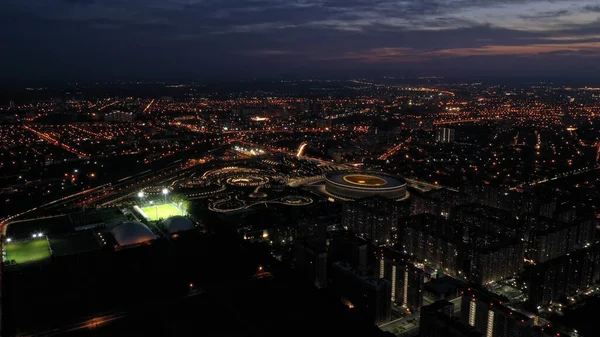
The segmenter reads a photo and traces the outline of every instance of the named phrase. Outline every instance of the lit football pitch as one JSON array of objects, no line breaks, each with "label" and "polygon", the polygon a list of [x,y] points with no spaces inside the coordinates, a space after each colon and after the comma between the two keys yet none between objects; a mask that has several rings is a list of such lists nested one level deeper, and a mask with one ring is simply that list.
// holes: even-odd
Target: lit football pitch
[{"label": "lit football pitch", "polygon": [[27,241],[10,243],[6,245],[6,261],[11,261],[13,260],[18,264],[40,261],[49,258],[51,255],[47,240],[43,238]]},{"label": "lit football pitch", "polygon": [[158,205],[153,205],[144,207],[140,207],[146,217],[151,221],[156,221],[160,219],[165,219],[172,216],[180,215],[184,215],[184,212],[177,207],[171,203],[166,204]]}]

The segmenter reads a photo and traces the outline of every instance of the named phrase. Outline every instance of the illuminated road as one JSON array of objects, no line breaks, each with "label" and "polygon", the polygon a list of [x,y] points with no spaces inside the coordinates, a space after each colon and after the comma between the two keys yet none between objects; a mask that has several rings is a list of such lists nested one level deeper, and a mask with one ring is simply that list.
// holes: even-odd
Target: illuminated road
[{"label": "illuminated road", "polygon": [[296,129],[292,130],[286,129],[273,129],[251,130],[227,130],[222,133],[229,134],[235,134],[239,133],[243,134],[248,133],[292,133],[296,132],[307,133],[325,133],[332,132],[328,129],[316,128],[305,128],[301,129]]},{"label": "illuminated road", "polygon": [[[237,139],[239,140],[232,140],[232,142],[235,142],[248,145],[249,146],[261,147],[273,152],[282,153],[289,156],[296,157],[298,152],[290,152],[284,149],[278,148],[268,145],[263,145],[250,142]],[[316,161],[323,165],[336,166],[343,168],[349,168],[346,164],[335,164],[329,161],[317,158],[305,156],[301,156],[304,159]]]},{"label": "illuminated road", "polygon": [[308,144],[305,142],[301,144],[296,155],[299,159],[302,156],[305,149]]},{"label": "illuminated road", "polygon": [[59,328],[37,333],[19,335],[25,337],[47,337],[59,335],[80,330],[97,328],[101,326],[111,322],[122,318],[126,316],[126,313],[122,312],[117,312],[95,317],[78,322],[63,328]]},{"label": "illuminated road", "polygon": [[79,127],[72,124],[69,124],[70,127],[78,131],[88,134],[92,136],[109,140],[111,139],[111,137],[107,137],[101,134],[84,129]]},{"label": "illuminated road", "polygon": [[291,133],[294,131],[290,130],[270,130],[266,129],[268,130],[232,130],[224,131],[223,133],[227,134],[238,133]]},{"label": "illuminated road", "polygon": [[134,192],[139,192],[139,189],[152,185],[160,184],[162,182],[174,180],[181,174],[188,170],[193,169],[203,162],[194,160],[186,161],[178,159],[165,166],[158,170],[149,169],[140,173],[118,180],[116,184],[108,183],[65,196],[21,212],[17,214],[7,215],[3,218],[0,218],[0,232],[5,235],[7,226],[13,221],[19,220],[23,220],[26,215],[30,219],[34,219],[37,212],[45,211],[47,216],[49,209],[54,209],[54,213],[62,207],[66,208],[75,207],[83,207],[92,206],[99,203],[106,204],[114,199],[125,196]]},{"label": "illuminated road", "polygon": [[[21,334],[20,337],[45,337],[56,336],[81,330],[86,330],[98,328],[117,320],[127,317],[128,313],[120,311],[119,312],[105,313],[95,317],[85,319],[79,322],[70,324],[70,325],[41,332],[27,334]],[[207,292],[203,289],[194,287],[187,294],[182,297],[184,299],[204,294]]]},{"label": "illuminated road", "polygon": [[[8,224],[11,220],[15,220],[27,214],[50,207],[59,203],[64,202],[68,202],[75,198],[82,197],[90,193],[92,193],[98,190],[105,188],[111,184],[105,184],[79,192],[54,200],[28,210],[24,211],[20,213],[9,216],[0,220],[0,225]],[[2,226],[2,232],[5,232],[7,226]]]},{"label": "illuminated road", "polygon": [[194,168],[196,165],[188,165],[180,160],[160,170],[147,170],[141,173],[122,179],[118,184],[105,184],[66,196],[46,203],[20,213],[9,216],[0,220],[3,234],[10,223],[24,216],[35,212],[58,207],[75,206],[79,207],[92,205],[104,200],[112,198],[113,199],[137,192],[144,187],[172,179],[186,170]]},{"label": "illuminated road", "polygon": [[[442,186],[438,184],[433,184],[426,182],[414,179],[409,178],[405,178],[405,179],[409,185],[418,189],[426,191],[431,190],[438,189],[442,188]],[[446,187],[446,188],[454,191],[456,190],[451,188]]]},{"label": "illuminated road", "polygon": [[435,120],[434,125],[447,125],[456,124],[469,123],[473,123],[481,121],[483,119],[477,118],[473,118],[471,119],[454,120],[446,121],[436,121]]},{"label": "illuminated road", "polygon": [[90,157],[89,156],[89,155],[74,148],[58,141],[47,134],[39,131],[29,126],[25,125],[21,127],[35,134],[41,138],[49,142],[53,145],[60,147],[67,151],[76,155],[80,158]]},{"label": "illuminated road", "polygon": [[152,99],[150,103],[146,106],[142,112],[142,113],[146,113],[146,112],[152,105],[155,101],[155,99]]},{"label": "illuminated road", "polygon": [[112,102],[105,105],[99,108],[98,111],[100,111],[108,107],[116,104],[120,102],[120,101],[117,100],[117,101]]},{"label": "illuminated road", "polygon": [[404,142],[402,142],[397,145],[393,147],[388,150],[377,159],[382,160],[386,160],[391,156],[393,155],[405,146],[406,144],[411,142],[412,141],[412,137],[410,137]]},{"label": "illuminated road", "polygon": [[114,185],[108,190],[96,195],[91,195],[76,205],[80,207],[87,206],[87,207],[96,205],[101,206],[105,206],[114,203],[138,193],[142,189],[149,186],[164,184],[176,179],[180,175],[189,170],[194,170],[201,162],[194,162],[188,165],[188,162],[179,162],[179,163],[171,165],[160,170],[154,171],[145,171],[137,175],[122,179],[121,182]]},{"label": "illuminated road", "polygon": [[[517,186],[517,188],[520,188],[527,185],[532,186],[533,186],[550,182],[557,180],[571,177],[577,175],[590,172],[596,170],[600,169],[600,165],[592,168],[575,170],[556,175],[555,177],[541,179],[530,183],[524,183]],[[514,189],[514,186],[513,188],[510,189]]]}]

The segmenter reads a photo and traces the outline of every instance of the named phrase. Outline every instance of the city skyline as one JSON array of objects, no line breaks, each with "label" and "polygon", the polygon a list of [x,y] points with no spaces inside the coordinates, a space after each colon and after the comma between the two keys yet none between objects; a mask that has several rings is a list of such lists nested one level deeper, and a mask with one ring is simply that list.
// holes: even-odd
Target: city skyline
[{"label": "city skyline", "polygon": [[8,48],[0,80],[87,79],[129,77],[154,78],[196,78],[224,76],[245,77],[297,76],[360,76],[375,75],[416,76],[502,76],[591,78],[598,75],[593,63],[600,50],[600,5],[595,1],[572,1],[566,2],[514,0],[500,4],[490,1],[455,1],[439,0],[395,2],[386,0],[376,1],[281,1],[277,0],[216,2],[187,0],[153,1],[119,1],[69,0],[46,2],[8,0],[0,4],[1,32]]},{"label": "city skyline", "polygon": [[[597,312],[600,299],[600,246],[598,235],[600,188],[600,87],[537,82],[512,86],[491,82],[454,82],[446,78],[401,79],[400,78],[338,80],[224,81],[220,83],[122,81],[28,86],[2,91],[0,109],[0,246],[2,254],[2,334],[8,336],[53,334],[85,337],[95,335],[193,336],[214,331],[243,336],[320,335],[423,337],[570,337],[595,336],[595,327],[586,321]],[[61,309],[48,312],[48,303],[61,303]],[[154,317],[151,326],[135,317]]]},{"label": "city skyline", "polygon": [[0,38],[3,48],[0,76],[0,328],[1,336],[193,336],[546,337],[591,337],[599,334],[595,318],[600,308],[600,67],[600,0],[0,0]]}]

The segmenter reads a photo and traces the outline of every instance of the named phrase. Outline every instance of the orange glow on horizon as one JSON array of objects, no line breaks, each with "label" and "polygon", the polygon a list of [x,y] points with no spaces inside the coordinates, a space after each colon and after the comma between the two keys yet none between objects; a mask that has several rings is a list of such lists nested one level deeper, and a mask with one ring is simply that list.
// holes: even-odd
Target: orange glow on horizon
[{"label": "orange glow on horizon", "polygon": [[586,52],[580,56],[593,57],[600,55],[600,42],[574,42],[568,43],[537,43],[525,45],[489,45],[478,47],[445,49],[430,51],[421,51],[411,48],[379,48],[358,52],[350,52],[338,57],[333,57],[328,59],[338,59],[359,60],[367,62],[414,62],[425,61],[430,58],[451,57],[488,56],[531,56],[562,52],[567,53],[573,53]]}]

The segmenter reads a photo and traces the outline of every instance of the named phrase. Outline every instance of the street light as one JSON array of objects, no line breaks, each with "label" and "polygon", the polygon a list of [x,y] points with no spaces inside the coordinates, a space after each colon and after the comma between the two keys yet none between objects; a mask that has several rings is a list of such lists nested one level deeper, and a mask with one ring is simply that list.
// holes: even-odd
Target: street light
[{"label": "street light", "polygon": [[7,238],[6,242],[7,241],[9,243],[13,240],[11,238]]},{"label": "street light", "polygon": [[169,190],[167,188],[163,188],[162,193],[164,195],[165,203],[166,201],[167,195],[169,194]]},{"label": "street light", "polygon": [[142,191],[138,192],[137,196],[140,198],[143,198],[144,197],[144,193],[145,192]]}]

